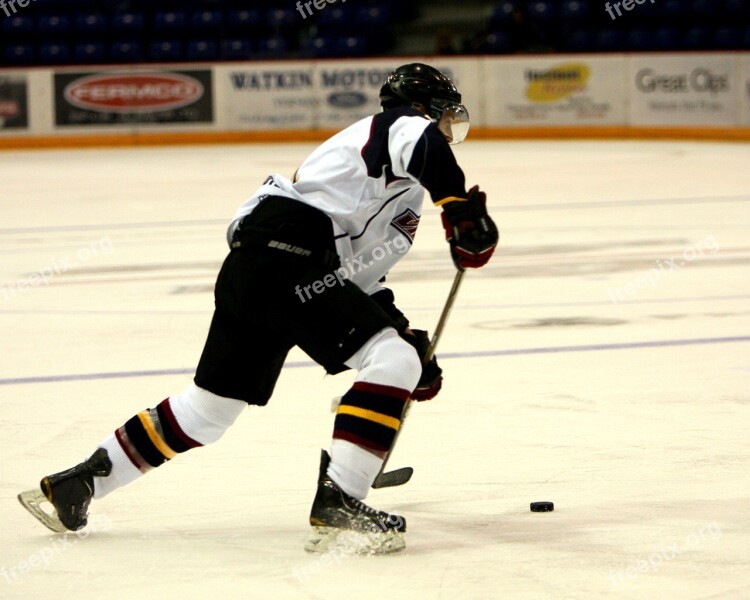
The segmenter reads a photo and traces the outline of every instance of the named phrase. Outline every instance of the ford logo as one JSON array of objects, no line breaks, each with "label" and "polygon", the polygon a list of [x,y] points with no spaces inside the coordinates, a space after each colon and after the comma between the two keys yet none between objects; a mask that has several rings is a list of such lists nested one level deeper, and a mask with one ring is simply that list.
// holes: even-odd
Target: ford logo
[{"label": "ford logo", "polygon": [[353,108],[361,106],[367,103],[367,96],[359,92],[349,91],[347,92],[334,92],[328,96],[328,103],[333,106],[341,108]]}]

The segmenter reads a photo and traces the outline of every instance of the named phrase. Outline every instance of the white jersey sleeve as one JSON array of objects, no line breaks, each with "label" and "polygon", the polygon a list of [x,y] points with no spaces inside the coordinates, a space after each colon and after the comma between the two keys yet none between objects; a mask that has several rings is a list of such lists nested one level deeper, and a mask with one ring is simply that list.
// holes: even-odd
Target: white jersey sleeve
[{"label": "white jersey sleeve", "polygon": [[240,218],[250,213],[263,198],[275,195],[294,199],[314,207],[329,216],[333,224],[337,250],[342,267],[346,269],[351,280],[370,295],[383,288],[377,283],[410,250],[420,220],[425,188],[429,191],[434,201],[450,196],[466,195],[463,172],[458,166],[447,142],[434,124],[414,108],[392,109],[359,121],[330,138],[311,153],[298,169],[293,181],[278,174],[271,175],[251,198],[240,207],[230,227],[229,237]]}]

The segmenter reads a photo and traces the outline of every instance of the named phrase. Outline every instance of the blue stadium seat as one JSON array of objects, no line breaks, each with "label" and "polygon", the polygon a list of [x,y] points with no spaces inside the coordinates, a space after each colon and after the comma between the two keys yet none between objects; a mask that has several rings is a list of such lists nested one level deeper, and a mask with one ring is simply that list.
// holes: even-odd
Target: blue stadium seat
[{"label": "blue stadium seat", "polygon": [[51,3],[50,0],[46,0],[43,4],[49,4],[56,5],[55,8],[61,9],[69,12],[75,15],[77,13],[85,13],[94,12],[95,5],[99,3],[95,0],[55,0]]},{"label": "blue stadium seat", "polygon": [[735,27],[727,27],[723,26],[715,29],[714,34],[713,47],[724,50],[729,50],[740,49],[742,45],[742,34],[739,28]]},{"label": "blue stadium seat", "polygon": [[38,21],[38,32],[44,37],[67,35],[70,31],[70,21],[68,17],[64,15],[42,15]]},{"label": "blue stadium seat", "polygon": [[105,62],[106,58],[104,46],[102,43],[94,42],[77,43],[74,49],[74,57],[76,62],[81,63],[101,63]]},{"label": "blue stadium seat", "polygon": [[223,12],[216,10],[204,10],[192,13],[191,22],[193,30],[201,33],[206,32],[214,32],[222,27],[224,19]]},{"label": "blue stadium seat", "polygon": [[[294,27],[301,18],[298,12],[290,9],[276,8],[269,10],[266,14],[266,22],[270,27],[277,28],[281,28]],[[322,12],[325,14],[332,9],[329,8]]]},{"label": "blue stadium seat", "polygon": [[183,60],[183,47],[181,42],[173,40],[164,40],[160,41],[152,41],[149,47],[149,57],[152,61],[156,61],[160,62],[164,61],[171,62],[177,62]]},{"label": "blue stadium seat", "polygon": [[331,37],[325,36],[316,36],[303,40],[301,47],[301,54],[306,57],[325,58],[334,56],[335,52],[334,41]]},{"label": "blue stadium seat", "polygon": [[502,31],[496,31],[488,34],[478,47],[479,52],[491,54],[498,54],[510,52],[511,46],[510,38],[507,33]]},{"label": "blue stadium seat", "polygon": [[550,0],[531,0],[527,5],[527,12],[530,18],[542,21],[554,19],[558,16],[557,5]]},{"label": "blue stadium seat", "polygon": [[261,22],[261,16],[260,11],[252,9],[243,9],[229,12],[227,16],[227,25],[231,30],[238,31],[245,33],[258,27]]},{"label": "blue stadium seat", "polygon": [[282,58],[288,56],[288,43],[286,39],[277,35],[277,37],[263,38],[258,41],[257,52],[261,56],[269,58]]},{"label": "blue stadium seat", "polygon": [[123,63],[135,63],[143,60],[143,54],[141,45],[138,41],[132,40],[123,40],[114,42],[110,45],[109,54],[112,61]]},{"label": "blue stadium seat", "polygon": [[250,58],[252,55],[252,47],[250,41],[246,39],[230,39],[223,42],[221,50],[221,58],[228,60],[244,60]]},{"label": "blue stadium seat", "polygon": [[575,20],[585,18],[589,13],[589,5],[583,0],[566,0],[562,3],[561,10],[561,18],[568,20]]},{"label": "blue stadium seat", "polygon": [[750,4],[745,0],[724,0],[723,5],[723,12],[735,16],[742,16],[747,15],[750,10]]},{"label": "blue stadium seat", "polygon": [[748,26],[742,35],[742,39],[741,44],[742,49],[750,49],[750,26]]},{"label": "blue stadium seat", "polygon": [[27,65],[32,63],[35,57],[34,48],[31,44],[11,44],[4,47],[3,55],[4,63],[10,65]]},{"label": "blue stadium seat", "polygon": [[157,13],[154,15],[153,26],[155,31],[161,33],[176,33],[184,31],[187,24],[187,17],[185,13],[180,11],[162,11]]},{"label": "blue stadium seat", "polygon": [[713,16],[718,13],[719,5],[718,0],[693,0],[692,5],[692,14],[696,14],[702,16]]},{"label": "blue stadium seat", "polygon": [[125,12],[121,13],[116,13],[112,19],[112,27],[114,31],[126,33],[140,33],[144,28],[144,15],[136,12]]},{"label": "blue stadium seat", "polygon": [[75,28],[76,32],[88,34],[103,35],[107,30],[108,21],[102,14],[92,13],[80,14],[75,17]]},{"label": "blue stadium seat", "polygon": [[608,29],[604,29],[597,32],[595,46],[597,51],[619,51],[623,49],[625,45],[625,41],[623,33],[618,30]]},{"label": "blue stadium seat", "polygon": [[595,37],[592,31],[587,29],[573,29],[568,35],[564,36],[563,41],[564,49],[573,52],[593,52],[596,48],[596,42]]},{"label": "blue stadium seat", "polygon": [[635,51],[635,52],[652,50],[655,44],[653,31],[641,28],[636,28],[627,32],[625,42],[627,51]]},{"label": "blue stadium seat", "polygon": [[2,25],[3,39],[7,39],[21,37],[25,36],[33,32],[34,28],[34,23],[31,17],[23,15],[15,15],[11,17],[2,19]]},{"label": "blue stadium seat", "polygon": [[659,11],[662,16],[679,18],[687,16],[691,12],[692,8],[689,0],[662,0],[661,2]]},{"label": "blue stadium seat", "polygon": [[361,57],[366,54],[368,45],[366,36],[356,35],[354,36],[347,36],[341,37],[337,40],[335,52],[337,56],[344,57]]},{"label": "blue stadium seat", "polygon": [[382,7],[375,5],[363,7],[357,10],[354,20],[354,24],[359,28],[382,27],[388,27],[391,19],[391,11],[386,7]]},{"label": "blue stadium seat", "polygon": [[699,27],[691,27],[686,30],[682,42],[682,48],[690,50],[696,50],[705,49],[709,47],[712,36],[711,31],[708,27]]},{"label": "blue stadium seat", "polygon": [[494,6],[490,15],[490,21],[489,23],[490,27],[501,27],[506,26],[512,22],[512,16],[513,12],[519,9],[519,3],[509,0],[504,0]]},{"label": "blue stadium seat", "polygon": [[329,34],[342,34],[351,29],[354,16],[353,10],[343,7],[336,6],[327,9],[321,13],[317,23],[319,31],[322,35]]},{"label": "blue stadium seat", "polygon": [[654,34],[654,47],[656,50],[667,51],[672,51],[680,49],[680,37],[678,29],[674,27],[659,27]]},{"label": "blue stadium seat", "polygon": [[[640,24],[649,21],[653,21],[654,18],[658,19],[661,12],[661,8],[659,5],[660,0],[656,0],[653,4],[649,1],[645,0],[643,4],[635,7],[632,12],[633,16],[637,14],[637,18]],[[622,11],[625,13],[628,11]]]},{"label": "blue stadium seat", "polygon": [[70,60],[70,50],[68,45],[64,43],[44,43],[39,46],[38,58],[41,63],[46,64],[67,64]]},{"label": "blue stadium seat", "polygon": [[212,40],[195,40],[190,42],[187,47],[186,58],[192,61],[210,61],[218,59],[218,43]]}]

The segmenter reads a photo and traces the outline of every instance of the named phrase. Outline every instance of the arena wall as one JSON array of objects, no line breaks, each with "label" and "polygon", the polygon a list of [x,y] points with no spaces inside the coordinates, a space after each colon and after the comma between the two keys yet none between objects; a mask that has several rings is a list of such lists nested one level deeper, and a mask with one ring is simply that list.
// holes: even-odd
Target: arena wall
[{"label": "arena wall", "polygon": [[502,57],[420,57],[352,60],[296,61],[13,69],[0,69],[0,149],[110,145],[169,144],[240,142],[310,141],[323,139],[351,122],[378,111],[378,90],[385,76],[398,64],[420,60],[434,65],[453,76],[470,111],[473,124],[469,139],[536,138],[681,138],[750,141],[750,53],[681,53],[677,54],[538,55]]}]

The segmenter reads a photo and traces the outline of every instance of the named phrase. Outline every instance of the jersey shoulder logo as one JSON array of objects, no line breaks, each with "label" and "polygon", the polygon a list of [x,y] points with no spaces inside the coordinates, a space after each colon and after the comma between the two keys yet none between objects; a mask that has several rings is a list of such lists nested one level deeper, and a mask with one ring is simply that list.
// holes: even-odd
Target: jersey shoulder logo
[{"label": "jersey shoulder logo", "polygon": [[391,225],[406,236],[412,244],[419,224],[420,216],[416,214],[410,209],[407,209],[399,215],[395,217],[391,223]]}]

